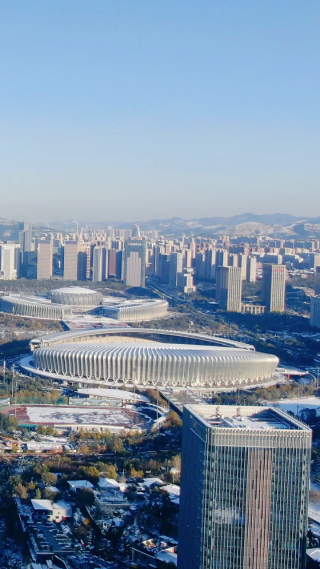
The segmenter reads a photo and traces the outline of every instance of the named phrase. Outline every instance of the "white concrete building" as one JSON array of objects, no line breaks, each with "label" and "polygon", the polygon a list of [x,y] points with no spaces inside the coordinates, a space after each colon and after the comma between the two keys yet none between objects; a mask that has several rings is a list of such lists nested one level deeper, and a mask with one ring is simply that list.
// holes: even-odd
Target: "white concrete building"
[{"label": "white concrete building", "polygon": [[40,521],[47,521],[59,523],[65,519],[72,517],[72,510],[70,505],[63,501],[53,502],[49,500],[41,499],[32,499],[31,502],[33,509],[33,516],[35,520]]},{"label": "white concrete building", "polygon": [[0,278],[7,280],[11,280],[16,279],[19,273],[20,259],[20,246],[16,244],[2,244],[0,251],[1,259],[0,266],[1,264]]}]

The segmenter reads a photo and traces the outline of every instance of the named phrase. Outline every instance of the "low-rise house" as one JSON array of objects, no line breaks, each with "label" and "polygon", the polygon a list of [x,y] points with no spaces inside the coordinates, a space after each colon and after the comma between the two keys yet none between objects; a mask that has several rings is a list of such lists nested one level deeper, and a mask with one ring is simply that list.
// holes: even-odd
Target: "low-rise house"
[{"label": "low-rise house", "polygon": [[168,492],[169,498],[174,504],[179,505],[180,497],[180,487],[174,484],[169,484],[161,487],[161,490]]},{"label": "low-rise house", "polygon": [[60,443],[61,442],[43,441],[39,442],[35,441],[27,441],[27,442],[23,444],[23,448],[26,450],[30,451],[39,452],[39,453],[47,451],[53,451],[62,452],[65,448],[65,450],[69,450],[69,445]]},{"label": "low-rise house", "polygon": [[70,480],[72,481],[68,481],[69,487],[71,491],[76,492],[77,492],[82,489],[91,489],[93,488],[93,484],[89,481],[85,480],[75,480],[77,481]]},{"label": "low-rise house", "polygon": [[110,489],[100,492],[95,492],[96,503],[102,512],[111,515],[112,513],[116,513],[121,510],[125,510],[130,508],[131,504],[128,500],[125,495],[121,490],[117,489]]},{"label": "low-rise house", "polygon": [[123,493],[128,487],[129,486],[125,483],[120,483],[113,479],[107,478],[100,478],[98,484],[99,489],[102,491],[106,490],[106,491],[114,489],[115,490],[119,490]]},{"label": "low-rise house", "polygon": [[169,563],[173,563],[177,566],[177,541],[167,538],[164,540],[149,539],[133,546],[132,551],[132,567],[135,569],[166,569]]},{"label": "low-rise house", "polygon": [[146,478],[142,481],[144,482],[139,483],[139,486],[150,489],[153,487],[160,486],[164,486],[164,482],[159,478],[156,477],[152,478]]},{"label": "low-rise house", "polygon": [[156,563],[157,569],[165,569],[169,563],[174,563],[177,567],[177,550],[176,546],[174,546],[165,549],[159,552],[156,556]]},{"label": "low-rise house", "polygon": [[41,499],[32,499],[31,502],[33,510],[33,517],[35,521],[50,521],[58,523],[67,518],[72,518],[72,510],[70,505],[63,501],[56,502],[56,503],[49,500]]}]

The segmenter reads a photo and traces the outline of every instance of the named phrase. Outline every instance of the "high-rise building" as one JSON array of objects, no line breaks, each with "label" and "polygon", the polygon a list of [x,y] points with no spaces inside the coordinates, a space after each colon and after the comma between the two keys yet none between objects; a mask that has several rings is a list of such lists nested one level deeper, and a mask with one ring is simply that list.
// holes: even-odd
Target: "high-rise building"
[{"label": "high-rise building", "polygon": [[311,297],[311,301],[310,320],[310,325],[315,327],[320,328],[320,296],[313,296],[315,297]]},{"label": "high-rise building", "polygon": [[20,275],[27,278],[27,254],[33,250],[32,235],[32,223],[19,223],[19,234],[20,256]]},{"label": "high-rise building", "polygon": [[37,251],[26,251],[24,254],[24,259],[22,276],[29,279],[36,279],[37,277]]},{"label": "high-rise building", "polygon": [[309,268],[316,268],[320,266],[320,254],[318,253],[310,253],[309,256]]},{"label": "high-rise building", "polygon": [[206,281],[211,281],[215,279],[216,277],[216,249],[207,249],[205,253],[205,277]]},{"label": "high-rise building", "polygon": [[161,254],[165,253],[164,252],[164,248],[162,246],[158,245],[157,245],[152,249],[154,249],[153,254],[153,274],[157,276],[160,276],[160,260]]},{"label": "high-rise building", "polygon": [[11,280],[16,279],[19,274],[20,260],[20,249],[19,245],[15,244],[2,244],[0,247],[0,253],[1,257],[0,261],[1,273],[1,278],[5,280]]},{"label": "high-rise building", "polygon": [[242,253],[238,254],[238,267],[242,268],[241,269],[241,277],[243,281],[246,281],[247,280],[248,260],[248,256],[245,254]]},{"label": "high-rise building", "polygon": [[39,240],[37,248],[37,280],[46,279],[50,279],[53,273],[53,243],[51,239],[47,239],[43,240]]},{"label": "high-rise building", "polygon": [[69,280],[78,281],[78,256],[79,248],[78,241],[72,240],[68,240],[70,241],[65,241],[64,250],[64,279]]},{"label": "high-rise building", "polygon": [[270,407],[249,407],[198,405],[188,405],[184,407],[183,420],[181,489],[179,523],[178,569],[304,569],[308,514],[308,501],[312,431],[302,423],[278,409]]},{"label": "high-rise building", "polygon": [[262,294],[264,303],[266,306],[269,312],[285,312],[285,296],[286,274],[286,269],[285,265],[263,264],[263,280],[262,284],[263,288]]},{"label": "high-rise building", "polygon": [[120,251],[116,251],[116,278],[121,279],[122,275],[123,257],[123,250],[118,250]]},{"label": "high-rise building", "polygon": [[185,249],[184,252],[184,256],[183,267],[186,268],[191,268],[192,266],[192,254],[190,249]]},{"label": "high-rise building", "polygon": [[138,224],[135,224],[133,227],[131,235],[132,238],[136,238],[140,239],[141,237],[140,228]]},{"label": "high-rise building", "polygon": [[19,240],[20,248],[22,255],[26,252],[28,252],[32,250],[32,223],[28,223],[24,222],[26,223],[20,223],[19,226]]},{"label": "high-rise building", "polygon": [[257,261],[256,257],[252,256],[254,257],[248,257],[247,260],[247,282],[256,282],[257,276]]},{"label": "high-rise building", "polygon": [[227,267],[228,265],[228,251],[222,250],[217,250],[216,253],[216,265],[219,266],[223,266]]},{"label": "high-rise building", "polygon": [[170,255],[166,254],[161,254],[159,260],[159,272],[160,282],[163,284],[168,284],[169,282],[170,270]]},{"label": "high-rise building", "polygon": [[320,295],[320,266],[318,266],[316,267],[315,280],[315,293],[316,295]]},{"label": "high-rise building", "polygon": [[77,281],[83,281],[87,280],[91,278],[91,246],[86,243],[83,242],[79,243],[78,256],[78,262]]},{"label": "high-rise building", "polygon": [[106,253],[106,249],[102,247],[96,246],[95,246],[93,250],[93,264],[92,281],[95,282],[99,282],[105,280],[105,272],[104,268]]},{"label": "high-rise building", "polygon": [[241,312],[242,283],[241,272],[241,268],[235,267],[226,267],[218,266],[216,273],[216,298],[219,302],[220,307],[228,311]]},{"label": "high-rise building", "polygon": [[111,250],[108,250],[108,279],[109,277],[109,276],[116,277],[117,275],[117,250],[113,249],[109,249]]},{"label": "high-rise building", "polygon": [[170,261],[169,280],[169,284],[174,287],[176,287],[178,282],[178,274],[183,272],[183,260],[184,260],[182,252],[172,252],[170,255]]},{"label": "high-rise building", "polygon": [[146,241],[140,238],[140,231],[138,226],[134,226],[133,231],[133,236],[125,242],[124,256],[123,261],[123,277],[126,285],[128,286],[145,288],[146,257]]},{"label": "high-rise building", "polygon": [[236,254],[229,254],[228,257],[228,266],[236,267],[240,266],[238,264],[238,255]]},{"label": "high-rise building", "polygon": [[198,280],[205,280],[206,276],[206,271],[205,252],[203,251],[199,251],[196,256],[196,260],[195,265],[196,275]]}]

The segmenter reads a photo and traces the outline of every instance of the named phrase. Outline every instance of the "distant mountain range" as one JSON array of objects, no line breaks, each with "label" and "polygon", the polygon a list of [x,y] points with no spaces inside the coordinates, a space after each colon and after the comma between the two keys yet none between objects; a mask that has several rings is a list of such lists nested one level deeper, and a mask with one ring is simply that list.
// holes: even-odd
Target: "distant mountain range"
[{"label": "distant mountain range", "polygon": [[[131,222],[114,222],[110,221],[98,222],[78,221],[79,227],[86,226],[93,228],[105,228],[110,227],[126,229],[132,227],[134,223],[139,223],[142,231],[156,230],[165,235],[181,235],[181,233],[199,235],[213,236],[225,233],[233,235],[269,235],[303,237],[315,236],[320,238],[320,217],[314,218],[304,218],[281,213],[259,215],[247,212],[243,214],[230,217],[210,217],[187,219],[176,217],[168,219],[154,219],[142,222],[135,220]],[[72,220],[54,221],[49,223],[50,226],[65,231],[75,231],[77,221]]]},{"label": "distant mountain range", "polygon": [[[216,236],[226,233],[230,235],[245,235],[249,236],[263,235],[301,238],[314,237],[320,238],[320,217],[310,218],[277,213],[260,215],[249,213],[228,217],[210,217],[187,219],[176,217],[168,219],[154,219],[142,222],[135,220],[131,222],[119,222],[105,221],[97,222],[68,220],[60,221],[53,221],[49,223],[35,223],[34,228],[39,233],[48,230],[57,230],[65,232],[75,232],[77,227],[104,228],[112,227],[126,229],[132,227],[134,223],[139,223],[142,231],[158,230],[163,235],[177,236],[182,234],[191,235]],[[11,241],[18,240],[19,222],[0,217],[0,241]]]}]

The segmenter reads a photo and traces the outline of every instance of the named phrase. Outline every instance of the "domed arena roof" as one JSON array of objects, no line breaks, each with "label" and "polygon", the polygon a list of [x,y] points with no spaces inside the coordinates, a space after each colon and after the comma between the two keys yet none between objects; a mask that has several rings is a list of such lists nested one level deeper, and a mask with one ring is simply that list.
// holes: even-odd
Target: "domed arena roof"
[{"label": "domed arena roof", "polygon": [[47,297],[51,299],[52,303],[59,304],[81,306],[96,306],[101,304],[103,299],[103,295],[96,291],[87,288],[81,287],[72,286],[70,287],[64,287],[50,291]]},{"label": "domed arena roof", "polygon": [[37,371],[43,371],[65,376],[94,380],[102,380],[113,385],[122,384],[150,385],[190,387],[212,387],[254,384],[262,380],[272,377],[278,364],[278,358],[272,355],[241,349],[206,346],[167,344],[148,345],[144,344],[99,344],[78,343],[74,344],[59,344],[38,348],[34,353]]}]

